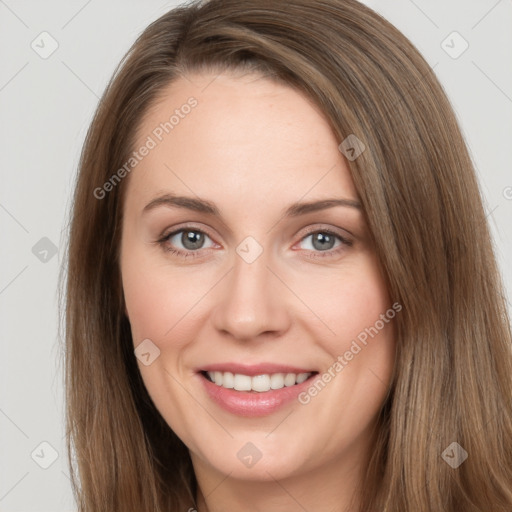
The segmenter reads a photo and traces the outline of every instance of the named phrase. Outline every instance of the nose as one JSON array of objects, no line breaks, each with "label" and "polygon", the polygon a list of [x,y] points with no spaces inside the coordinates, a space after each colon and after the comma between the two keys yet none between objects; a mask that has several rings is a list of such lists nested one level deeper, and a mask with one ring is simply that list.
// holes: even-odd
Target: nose
[{"label": "nose", "polygon": [[290,326],[291,299],[289,291],[277,277],[274,269],[269,268],[269,262],[265,251],[254,261],[249,263],[235,253],[233,267],[219,285],[212,318],[213,325],[221,333],[242,341],[249,341],[257,338],[280,337]]}]

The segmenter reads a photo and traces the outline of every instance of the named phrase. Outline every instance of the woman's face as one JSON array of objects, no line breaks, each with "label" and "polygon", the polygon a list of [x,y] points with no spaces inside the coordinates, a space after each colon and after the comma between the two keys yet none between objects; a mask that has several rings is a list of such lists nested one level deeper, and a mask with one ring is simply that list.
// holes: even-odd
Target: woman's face
[{"label": "woman's face", "polygon": [[392,307],[345,158],[325,118],[304,96],[293,89],[253,75],[194,75],[172,83],[161,101],[148,112],[138,132],[136,163],[128,177],[122,233],[121,266],[125,300],[140,370],[150,396],[165,420],[190,450],[196,474],[230,474],[234,479],[267,480],[303,475],[326,468],[354,468],[369,455],[372,428],[387,392],[394,360],[394,331],[391,319],[400,308]]}]

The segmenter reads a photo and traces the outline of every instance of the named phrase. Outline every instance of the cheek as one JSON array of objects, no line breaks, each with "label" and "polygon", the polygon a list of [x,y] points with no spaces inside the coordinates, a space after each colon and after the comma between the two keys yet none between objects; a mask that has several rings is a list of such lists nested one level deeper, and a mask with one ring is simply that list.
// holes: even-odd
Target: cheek
[{"label": "cheek", "polygon": [[389,330],[382,325],[381,315],[385,315],[391,306],[386,284],[377,264],[370,255],[361,255],[353,265],[349,265],[340,272],[330,272],[324,276],[316,275],[314,280],[310,279],[304,280],[305,286],[300,292],[322,323],[318,330],[327,334],[321,338],[325,340],[332,346],[331,353],[338,352],[348,343],[360,336],[364,339],[364,333],[378,322],[378,330]]},{"label": "cheek", "polygon": [[122,261],[122,281],[127,313],[131,326],[135,346],[144,339],[148,338],[160,344],[171,335],[173,339],[173,346],[177,348],[181,346],[179,340],[186,337],[180,335],[181,331],[194,319],[197,304],[208,292],[215,280],[213,275],[209,276],[204,271],[196,272],[169,265],[164,262],[155,263],[155,258],[136,250]]},{"label": "cheek", "polygon": [[158,340],[171,327],[172,315],[175,305],[172,291],[164,286],[163,280],[155,280],[153,273],[146,268],[139,267],[140,271],[132,272],[125,268],[123,272],[123,286],[127,312],[130,322],[135,345],[144,338]]},{"label": "cheek", "polygon": [[[308,281],[309,289],[308,303],[314,304],[314,310],[322,320],[312,333],[326,355],[324,371],[330,390],[324,395],[324,399],[336,402],[340,396],[344,397],[346,409],[350,409],[355,422],[351,426],[357,430],[357,422],[364,424],[370,422],[384,399],[394,366],[396,343],[395,338],[394,319],[399,313],[392,306],[386,284],[375,257],[369,254],[361,254],[351,265],[347,264],[342,273],[331,272],[329,277]],[[307,290],[303,287],[302,293],[305,298]],[[332,418],[337,415],[331,411]]]}]

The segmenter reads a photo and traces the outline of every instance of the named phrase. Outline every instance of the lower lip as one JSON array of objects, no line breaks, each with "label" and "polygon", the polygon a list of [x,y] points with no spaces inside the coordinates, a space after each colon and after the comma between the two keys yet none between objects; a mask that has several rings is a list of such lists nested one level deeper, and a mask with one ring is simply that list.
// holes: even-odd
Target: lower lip
[{"label": "lower lip", "polygon": [[198,374],[202,381],[207,393],[212,400],[221,407],[231,413],[241,416],[251,417],[268,415],[274,412],[288,404],[298,397],[298,395],[309,387],[318,374],[315,374],[302,383],[276,390],[270,390],[266,392],[255,392],[237,391],[233,389],[227,389],[212,382],[206,378],[202,373]]}]

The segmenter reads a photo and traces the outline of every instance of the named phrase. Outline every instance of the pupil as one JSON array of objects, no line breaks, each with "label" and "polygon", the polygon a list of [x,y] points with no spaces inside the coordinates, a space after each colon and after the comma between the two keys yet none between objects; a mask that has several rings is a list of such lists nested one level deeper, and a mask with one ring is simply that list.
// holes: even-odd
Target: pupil
[{"label": "pupil", "polygon": [[191,250],[200,248],[204,240],[204,234],[192,231],[185,231],[182,235],[182,242],[184,247]]},{"label": "pupil", "polygon": [[334,244],[334,237],[330,235],[322,233],[318,233],[313,236],[313,245],[316,249],[320,250],[331,249]]}]

